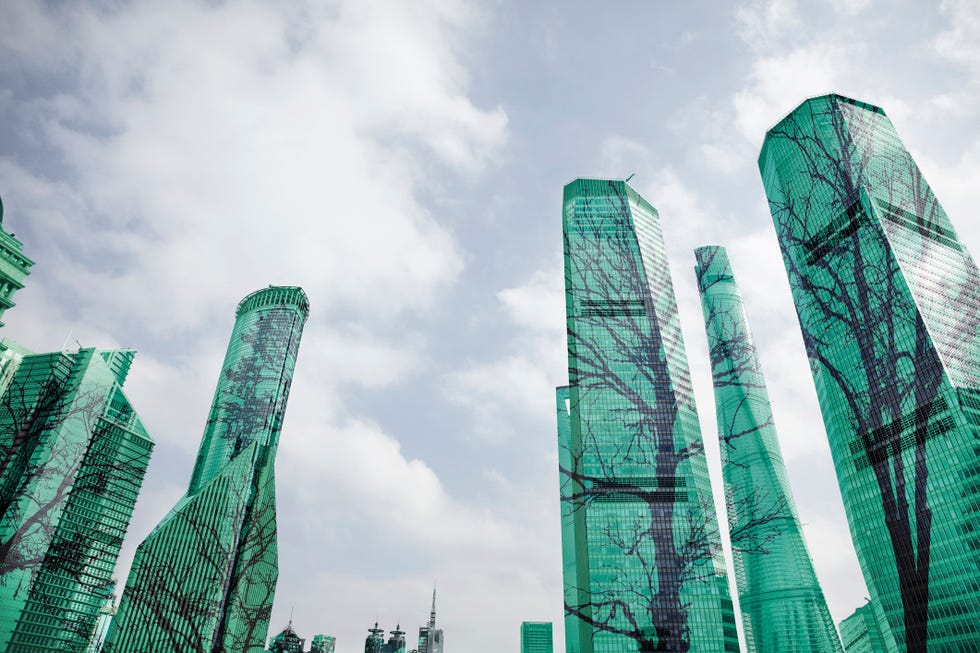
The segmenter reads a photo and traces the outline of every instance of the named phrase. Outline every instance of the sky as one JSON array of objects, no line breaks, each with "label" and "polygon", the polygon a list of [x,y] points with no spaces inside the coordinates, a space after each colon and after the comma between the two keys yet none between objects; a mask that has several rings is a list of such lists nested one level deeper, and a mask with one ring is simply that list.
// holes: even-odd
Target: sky
[{"label": "sky", "polygon": [[765,131],[805,98],[834,91],[884,107],[971,252],[980,252],[980,28],[980,5],[968,0],[750,0],[746,2],[529,2],[502,0],[267,2],[48,2],[0,0],[0,185],[6,230],[14,232],[36,264],[1,333],[36,351],[58,350],[67,343],[139,350],[125,390],[157,443],[116,571],[122,586],[136,547],[186,489],[239,299],[270,284],[303,286],[311,303],[277,458],[280,576],[271,627],[277,633],[291,618],[300,635],[335,634],[339,653],[358,653],[373,622],[414,632],[427,620],[433,582],[438,586],[438,619],[451,651],[517,651],[521,620],[554,621],[557,650],[564,650],[554,387],[567,383],[561,250],[561,188],[575,177],[625,178],[660,211],[715,489],[720,473],[706,340],[693,271],[695,246],[727,245],[768,380],[780,441],[815,567],[836,622],[864,603],[867,592],[850,540],[826,438],[756,162]]}]

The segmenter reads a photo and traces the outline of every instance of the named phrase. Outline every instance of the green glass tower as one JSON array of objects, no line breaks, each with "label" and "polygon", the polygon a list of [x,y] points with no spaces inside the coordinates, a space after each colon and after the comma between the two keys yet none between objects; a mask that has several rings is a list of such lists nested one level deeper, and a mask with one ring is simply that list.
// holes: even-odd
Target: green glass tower
[{"label": "green glass tower", "polygon": [[767,133],[759,163],[811,366],[854,544],[872,600],[879,601],[899,650],[912,652],[974,650],[980,638],[980,427],[980,273],[882,108],[834,94],[807,100]]},{"label": "green glass tower", "polygon": [[570,386],[557,390],[562,538],[565,586],[566,644],[568,653],[626,653],[633,651],[723,652],[739,650],[733,612],[691,382],[657,211],[623,181],[580,179],[565,186],[563,220],[567,323]]},{"label": "green glass tower", "polygon": [[895,649],[894,642],[889,642],[882,627],[883,616],[879,607],[869,601],[840,623],[840,630],[846,653],[889,653]]},{"label": "green glass tower", "polygon": [[553,653],[553,626],[551,622],[522,622],[521,627],[521,653]]},{"label": "green glass tower", "polygon": [[336,644],[336,640],[335,637],[322,634],[318,634],[313,637],[310,649],[310,653],[334,653]]},{"label": "green glass tower", "polygon": [[696,273],[705,321],[711,363],[728,517],[741,612],[747,652],[765,653],[842,653],[841,645],[807,551],[776,434],[768,393],[754,342],[745,315],[741,296],[725,249],[716,245],[696,249]]},{"label": "green glass tower", "polygon": [[31,354],[4,341],[0,346],[3,350],[5,389],[0,397],[0,649],[9,653],[44,651],[83,651],[88,644],[104,604],[115,588],[112,574],[154,444],[122,389],[135,353],[131,350],[100,351],[86,347],[75,352]]},{"label": "green glass tower", "polygon": [[[24,280],[29,274],[29,270],[35,263],[22,253],[22,243],[11,234],[2,228],[3,212],[3,203],[0,199],[0,319],[6,311],[15,305],[12,299],[15,292],[24,287]],[[0,321],[0,328],[4,323]]]},{"label": "green glass tower", "polygon": [[274,475],[274,460],[300,340],[308,312],[308,299],[300,287],[271,287],[250,294],[241,301],[188,491],[137,550],[133,565],[107,644],[111,653],[139,653],[146,651],[263,652],[278,574]]}]

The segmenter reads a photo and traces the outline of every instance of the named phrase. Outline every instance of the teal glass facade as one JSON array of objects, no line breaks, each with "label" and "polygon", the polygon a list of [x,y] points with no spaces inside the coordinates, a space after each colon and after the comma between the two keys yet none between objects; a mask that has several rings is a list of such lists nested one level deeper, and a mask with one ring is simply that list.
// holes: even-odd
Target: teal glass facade
[{"label": "teal glass facade", "polygon": [[779,446],[768,393],[754,341],[748,326],[740,293],[725,248],[708,245],[695,250],[697,282],[702,301],[711,364],[728,518],[746,647],[748,652],[771,653],[842,653],[841,644],[813,568],[803,535]]},{"label": "teal glass facade", "polygon": [[980,651],[980,536],[976,528],[980,512],[980,306],[980,274],[945,213],[881,107],[830,94],[804,102],[767,133],[759,163],[810,362],[854,544],[873,601],[879,602],[899,650],[913,652]]},{"label": "teal glass facade", "polygon": [[891,653],[897,649],[893,641],[886,636],[887,628],[883,628],[883,614],[877,605],[870,601],[840,623],[840,631],[846,653]]},{"label": "teal glass facade", "polygon": [[551,622],[522,622],[521,627],[521,644],[520,653],[553,653],[553,626]]},{"label": "teal glass facade", "polygon": [[[14,307],[13,294],[24,287],[24,282],[34,262],[23,254],[21,242],[2,228],[3,214],[3,203],[0,199],[0,319],[9,308]],[[0,328],[4,323],[0,321]]]},{"label": "teal glass facade", "polygon": [[567,323],[570,385],[557,391],[562,538],[565,590],[567,653],[626,653],[630,651],[739,651],[733,612],[689,371],[657,211],[623,181],[579,179],[565,187],[563,217]]},{"label": "teal glass facade", "polygon": [[122,389],[135,353],[131,350],[100,351],[89,348],[73,352],[34,354],[3,341],[3,393],[0,397],[0,649],[9,653],[48,651],[84,651],[95,631],[99,615],[115,586],[111,576],[134,508],[154,444]]},{"label": "teal glass facade", "polygon": [[111,653],[178,650],[263,652],[278,574],[276,528],[274,461],[298,349],[309,306],[305,293],[296,287],[270,287],[248,295],[238,306],[236,320],[187,494],[140,545],[107,644]]}]

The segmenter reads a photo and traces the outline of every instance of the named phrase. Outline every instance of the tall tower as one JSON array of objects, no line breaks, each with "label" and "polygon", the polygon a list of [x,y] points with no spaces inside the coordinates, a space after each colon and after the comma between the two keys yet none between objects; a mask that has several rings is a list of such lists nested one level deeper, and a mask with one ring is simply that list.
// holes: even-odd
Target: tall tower
[{"label": "tall tower", "polygon": [[[12,653],[35,651],[84,651],[108,597],[114,592],[112,574],[154,444],[122,389],[135,353],[131,350],[99,351],[87,348],[72,352],[32,354],[20,348],[8,362],[10,374],[0,399],[0,650]],[[0,346],[6,355],[12,346],[6,339]]]},{"label": "tall tower", "polygon": [[278,573],[277,560],[274,461],[300,339],[308,313],[308,299],[300,287],[269,287],[246,296],[237,307],[236,320],[188,491],[150,535],[139,546],[109,641],[111,653],[174,650],[185,650],[193,641],[195,650],[263,652]]},{"label": "tall tower", "polygon": [[580,179],[565,186],[563,220],[567,323],[570,386],[557,391],[567,651],[573,653],[649,651],[714,652],[739,650],[733,612],[691,382],[657,211],[623,181]]},{"label": "tall tower", "polygon": [[766,384],[741,299],[725,249],[714,245],[696,249],[696,276],[701,296],[710,355],[728,516],[743,625],[747,649],[759,653],[842,653],[841,645],[807,551],[776,434]]},{"label": "tall tower", "polygon": [[[29,274],[29,270],[35,263],[22,253],[22,243],[11,234],[2,228],[3,212],[2,200],[0,200],[0,319],[4,312],[15,305],[12,299],[15,292],[24,287],[24,280]],[[0,321],[0,328],[4,323]]]},{"label": "tall tower", "polygon": [[855,548],[873,601],[879,601],[900,651],[960,650],[980,640],[980,530],[980,373],[980,273],[882,108],[833,94],[807,100],[767,133],[759,163],[813,374]]}]

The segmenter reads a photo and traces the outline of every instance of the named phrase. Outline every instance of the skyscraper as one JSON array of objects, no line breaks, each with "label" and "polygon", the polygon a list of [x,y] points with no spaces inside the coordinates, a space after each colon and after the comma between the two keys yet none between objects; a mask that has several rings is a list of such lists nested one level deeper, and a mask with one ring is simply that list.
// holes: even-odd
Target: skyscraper
[{"label": "skyscraper", "polygon": [[805,101],[767,133],[759,163],[800,323],[855,547],[872,599],[879,601],[901,651],[970,650],[980,639],[980,532],[976,528],[980,511],[980,273],[882,108],[834,94]]},{"label": "skyscraper", "polygon": [[565,186],[563,219],[567,322],[570,386],[557,391],[567,653],[666,651],[718,652],[739,650],[730,595],[686,356],[657,211],[623,181],[580,179]]},{"label": "skyscraper", "polygon": [[443,631],[436,628],[436,589],[433,588],[432,603],[428,624],[419,628],[418,649],[419,653],[443,653]]},{"label": "skyscraper", "polygon": [[712,370],[726,500],[739,599],[747,650],[761,653],[842,653],[842,648],[805,544],[776,434],[765,379],[725,248],[709,246],[696,249],[696,275],[703,306]]},{"label": "skyscraper", "polygon": [[336,644],[336,638],[322,634],[318,634],[313,637],[310,649],[310,653],[334,653]]},{"label": "skyscraper", "polygon": [[108,643],[112,653],[187,649],[192,641],[194,650],[263,652],[278,573],[277,559],[274,461],[300,339],[308,313],[308,299],[300,287],[269,287],[246,296],[237,307],[236,320],[188,491],[139,547]]},{"label": "skyscraper", "polygon": [[102,607],[115,588],[111,577],[154,444],[122,389],[135,353],[131,350],[98,351],[92,348],[34,355],[3,341],[5,389],[0,397],[0,649],[9,653],[45,650],[85,651]]},{"label": "skyscraper", "polygon": [[[24,287],[24,280],[29,274],[29,270],[35,263],[22,253],[22,243],[2,228],[3,212],[3,203],[0,199],[0,319],[5,311],[15,305],[12,299],[15,292]],[[4,323],[0,321],[0,328]]]},{"label": "skyscraper", "polygon": [[551,622],[523,622],[521,625],[521,653],[553,653],[553,627]]}]

